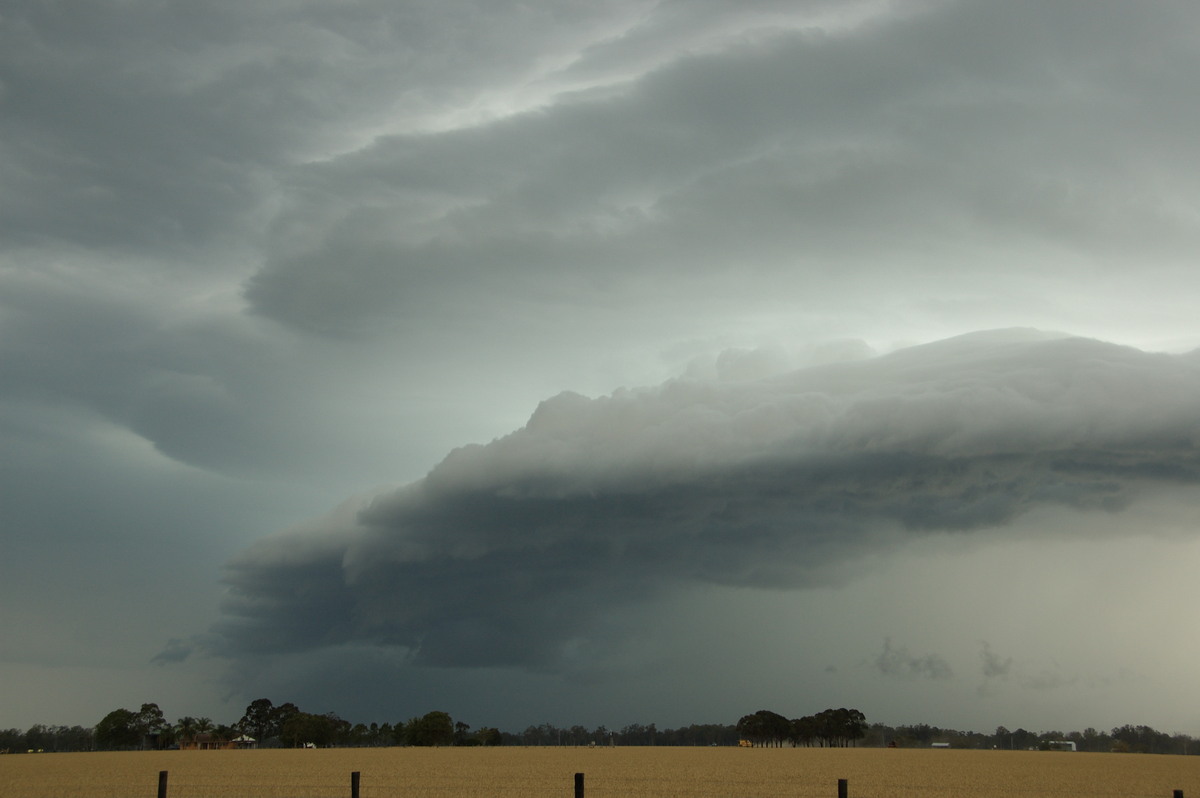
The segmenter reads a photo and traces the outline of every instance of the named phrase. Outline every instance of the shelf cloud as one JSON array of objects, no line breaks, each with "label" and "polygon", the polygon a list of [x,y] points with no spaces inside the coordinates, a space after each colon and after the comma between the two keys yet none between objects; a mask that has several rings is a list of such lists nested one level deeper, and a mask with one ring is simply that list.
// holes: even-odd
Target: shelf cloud
[{"label": "shelf cloud", "polygon": [[[592,399],[568,392],[544,401],[521,429],[488,444],[457,448],[418,482],[385,492],[306,528],[261,541],[229,563],[224,619],[217,628],[218,650],[229,655],[306,650],[354,642],[399,647],[418,664],[556,669],[569,665],[570,650],[614,603],[635,605],[693,585],[799,589],[835,580],[845,562],[936,531],[1001,537],[1010,521],[1040,506],[1121,512],[1148,483],[1195,484],[1200,478],[1200,361],[1193,355],[1158,355],[1092,340],[1025,331],[1001,331],[964,336],[867,360],[810,368],[768,379],[729,382],[682,379]],[[879,669],[944,678],[950,671],[939,659],[912,659],[896,648],[879,657]]]}]

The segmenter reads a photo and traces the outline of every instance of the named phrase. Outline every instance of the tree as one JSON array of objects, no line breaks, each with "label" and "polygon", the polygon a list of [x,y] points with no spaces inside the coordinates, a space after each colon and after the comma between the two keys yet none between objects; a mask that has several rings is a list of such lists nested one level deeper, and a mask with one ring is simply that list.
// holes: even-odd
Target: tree
[{"label": "tree", "polygon": [[165,735],[172,727],[165,719],[163,712],[156,703],[143,703],[134,717],[133,721],[140,738],[139,742],[142,747],[162,748],[166,742]]},{"label": "tree", "polygon": [[1023,728],[1019,728],[1010,732],[1010,743],[1011,747],[1017,750],[1031,750],[1037,748],[1038,744],[1038,738],[1036,734]]},{"label": "tree", "polygon": [[348,721],[342,718],[333,712],[327,712],[324,715],[329,725],[329,730],[330,736],[328,744],[345,745],[349,742],[352,731],[352,724]]},{"label": "tree", "polygon": [[97,746],[102,749],[115,750],[136,748],[140,746],[141,740],[141,734],[137,722],[137,714],[127,709],[119,708],[107,714],[96,726],[94,730],[94,738]]},{"label": "tree", "polygon": [[1113,751],[1144,753],[1160,753],[1169,750],[1171,746],[1171,740],[1170,735],[1160,732],[1146,725],[1135,726],[1128,724],[1112,729],[1111,736],[1114,742]]},{"label": "tree", "polygon": [[448,713],[433,710],[420,718],[412,718],[404,726],[404,743],[413,746],[447,746],[454,743],[454,726],[452,718]]},{"label": "tree", "polygon": [[280,737],[280,722],[278,722],[278,713],[270,698],[254,698],[246,708],[246,712],[238,722],[238,727],[242,734],[247,734],[260,742],[271,737]]},{"label": "tree", "polygon": [[346,736],[345,742],[351,746],[360,747],[370,745],[372,738],[372,729],[360,722],[353,725]]},{"label": "tree", "polygon": [[843,747],[852,744],[866,735],[867,725],[864,713],[856,709],[839,708],[835,710],[827,710],[823,715],[829,712],[827,721],[831,744]]},{"label": "tree", "polygon": [[750,740],[754,745],[768,745],[781,746],[783,741],[789,738],[792,730],[791,722],[783,716],[768,710],[759,710],[751,715],[743,716],[737,723],[738,732],[746,739]]},{"label": "tree", "polygon": [[268,698],[261,698],[253,701],[247,706],[244,714],[235,725],[238,731],[256,739],[260,746],[272,739],[282,737],[284,723],[301,712],[295,704],[289,702],[276,706]]},{"label": "tree", "polygon": [[503,742],[503,735],[498,729],[491,727],[481,727],[475,734],[478,744],[484,746],[500,746]]},{"label": "tree", "polygon": [[285,743],[293,747],[299,747],[310,743],[319,747],[325,747],[332,744],[340,730],[339,719],[326,715],[318,715],[302,712],[291,713],[284,722],[279,736]]},{"label": "tree", "polygon": [[191,716],[185,716],[178,719],[174,728],[176,739],[181,743],[188,743],[192,741],[199,732],[196,730],[197,719]]},{"label": "tree", "polygon": [[[389,746],[395,743],[395,731],[391,723],[383,723],[378,727],[378,731],[375,740],[375,745],[380,746]],[[371,725],[374,729],[374,724]]]},{"label": "tree", "polygon": [[795,746],[811,747],[818,736],[817,724],[815,716],[805,716],[790,721],[789,741]]}]

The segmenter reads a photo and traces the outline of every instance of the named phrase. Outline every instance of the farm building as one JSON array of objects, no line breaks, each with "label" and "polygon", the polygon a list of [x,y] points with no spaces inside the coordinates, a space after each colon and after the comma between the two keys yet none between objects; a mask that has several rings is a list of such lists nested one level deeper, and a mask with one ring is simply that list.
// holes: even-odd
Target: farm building
[{"label": "farm building", "polygon": [[210,733],[200,733],[189,739],[180,742],[180,750],[236,750],[257,748],[256,740],[246,735],[242,735],[232,740],[220,737]]}]

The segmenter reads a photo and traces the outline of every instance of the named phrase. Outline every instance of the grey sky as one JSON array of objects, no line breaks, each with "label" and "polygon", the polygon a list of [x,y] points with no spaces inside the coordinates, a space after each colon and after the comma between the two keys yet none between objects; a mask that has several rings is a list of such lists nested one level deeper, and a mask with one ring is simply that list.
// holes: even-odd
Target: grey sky
[{"label": "grey sky", "polygon": [[[1200,722],[1184,711],[1200,646],[1178,636],[1196,596],[1185,576],[1200,560],[1195,524],[1200,395],[1200,270],[1197,8],[1185,2],[922,2],[272,3],[13,2],[0,13],[0,333],[0,726],[95,722],[109,709],[157,700],[168,714],[234,719],[257,696],[381,722],[441,708],[475,725],[728,722],[764,706],[795,715],[852,703],[874,721],[1057,728],[1137,722],[1200,735]],[[1180,647],[1166,660],[1142,657],[1152,639]]]}]

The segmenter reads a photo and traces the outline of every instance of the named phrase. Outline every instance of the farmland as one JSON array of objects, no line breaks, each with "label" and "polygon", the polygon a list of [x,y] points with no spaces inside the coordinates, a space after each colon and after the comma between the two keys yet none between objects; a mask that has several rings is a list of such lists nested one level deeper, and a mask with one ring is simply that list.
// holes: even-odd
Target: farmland
[{"label": "farmland", "polygon": [[571,798],[575,772],[585,773],[587,798],[835,798],[838,779],[848,779],[850,798],[1086,798],[1170,798],[1174,790],[1200,797],[1200,757],[1071,753],[908,749],[560,748],[509,748],[399,748],[204,752],[182,751],[14,755],[0,757],[0,796],[27,798],[130,798],[155,797],[159,771],[168,771],[168,795],[172,798],[331,798],[350,795],[350,772],[361,772],[361,797],[402,796],[416,798]]}]

